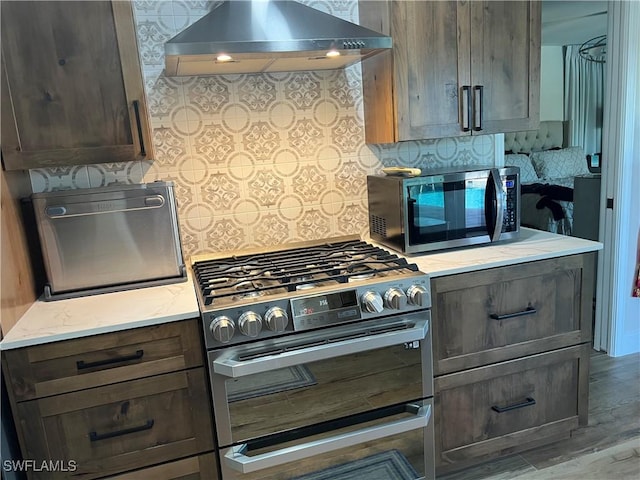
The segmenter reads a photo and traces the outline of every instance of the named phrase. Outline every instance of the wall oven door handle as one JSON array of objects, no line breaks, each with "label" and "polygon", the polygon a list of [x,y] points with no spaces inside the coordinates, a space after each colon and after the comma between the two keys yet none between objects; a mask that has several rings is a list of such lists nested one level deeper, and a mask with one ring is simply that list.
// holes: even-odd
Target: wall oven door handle
[{"label": "wall oven door handle", "polygon": [[241,352],[231,348],[230,350],[213,361],[213,371],[217,374],[232,378],[237,378],[273,370],[367,351],[424,340],[427,335],[429,327],[430,314],[427,312],[423,318],[415,321],[411,327],[393,331],[388,331],[337,341],[330,341],[321,343],[310,341],[309,346],[262,356],[245,360],[237,359]]},{"label": "wall oven door handle", "polygon": [[364,428],[359,430],[301,444],[266,453],[250,456],[246,456],[247,443],[232,447],[224,456],[224,461],[231,469],[244,473],[250,473],[315,456],[358,444],[364,443],[426,427],[429,423],[431,415],[431,405],[417,406],[411,405],[407,407],[417,408],[415,416],[378,425]]}]

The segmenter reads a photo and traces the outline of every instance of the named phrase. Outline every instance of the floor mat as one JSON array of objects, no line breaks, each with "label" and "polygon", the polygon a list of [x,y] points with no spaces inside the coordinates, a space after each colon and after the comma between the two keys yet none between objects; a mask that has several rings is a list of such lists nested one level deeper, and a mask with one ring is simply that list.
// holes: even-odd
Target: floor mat
[{"label": "floor mat", "polygon": [[232,380],[226,383],[228,399],[229,403],[276,393],[283,391],[292,390],[316,384],[316,379],[306,366],[302,365],[290,367]]},{"label": "floor mat", "polygon": [[396,449],[376,454],[357,460],[298,477],[291,480],[414,480],[421,477],[414,469],[403,454]]}]

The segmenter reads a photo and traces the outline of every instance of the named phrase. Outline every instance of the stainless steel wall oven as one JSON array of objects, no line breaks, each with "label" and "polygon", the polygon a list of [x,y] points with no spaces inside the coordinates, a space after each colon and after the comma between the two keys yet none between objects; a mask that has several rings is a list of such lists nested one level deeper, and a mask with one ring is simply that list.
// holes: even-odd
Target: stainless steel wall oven
[{"label": "stainless steel wall oven", "polygon": [[223,480],[284,479],[315,480],[341,478],[377,478],[408,480],[434,477],[433,454],[433,395],[429,277],[404,259],[357,239],[341,239],[331,242],[218,259],[196,258],[193,262],[207,350]]}]

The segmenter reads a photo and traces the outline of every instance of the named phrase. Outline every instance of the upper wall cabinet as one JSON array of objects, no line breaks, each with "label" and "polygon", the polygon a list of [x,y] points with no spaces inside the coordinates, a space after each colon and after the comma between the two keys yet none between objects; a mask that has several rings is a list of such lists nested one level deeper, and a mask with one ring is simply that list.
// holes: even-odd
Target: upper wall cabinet
[{"label": "upper wall cabinet", "polygon": [[45,2],[1,2],[2,77],[2,157],[6,169],[25,169],[41,167],[127,161],[144,158],[152,158],[150,129],[147,114],[131,4],[123,1],[53,1]]},{"label": "upper wall cabinet", "polygon": [[392,36],[394,44],[392,51],[367,59],[362,66],[363,76],[366,143],[391,143],[401,141],[495,133],[536,129],[539,121],[541,1],[378,1],[360,0],[360,24]]}]

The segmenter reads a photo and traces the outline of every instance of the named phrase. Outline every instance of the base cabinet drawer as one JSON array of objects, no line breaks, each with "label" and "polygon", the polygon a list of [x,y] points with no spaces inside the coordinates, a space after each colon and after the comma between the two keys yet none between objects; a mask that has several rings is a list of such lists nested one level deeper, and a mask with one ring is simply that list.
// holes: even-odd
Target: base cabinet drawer
[{"label": "base cabinet drawer", "polygon": [[440,469],[456,464],[462,466],[472,460],[486,459],[505,453],[510,449],[525,447],[527,443],[569,432],[587,420],[589,344],[585,344],[442,376],[435,378],[435,418],[436,466]]},{"label": "base cabinet drawer", "polygon": [[212,452],[208,454],[191,457],[135,471],[120,475],[107,477],[110,480],[217,480],[219,477],[217,465],[216,454]]},{"label": "base cabinet drawer", "polygon": [[203,367],[124,382],[25,402],[17,403],[17,414],[24,437],[24,458],[61,460],[66,464],[76,464],[73,472],[33,472],[30,478],[59,478],[92,479],[202,453],[213,449],[213,430],[209,415],[202,415],[201,408],[208,407],[206,377]]},{"label": "base cabinet drawer", "polygon": [[6,376],[17,402],[105,385],[113,383],[195,367],[203,365],[199,326],[198,320],[188,320],[158,325],[28,347],[3,352],[3,365]]},{"label": "base cabinet drawer", "polygon": [[432,279],[433,315],[434,374],[440,375],[591,341],[593,267],[593,255],[582,254]]}]

